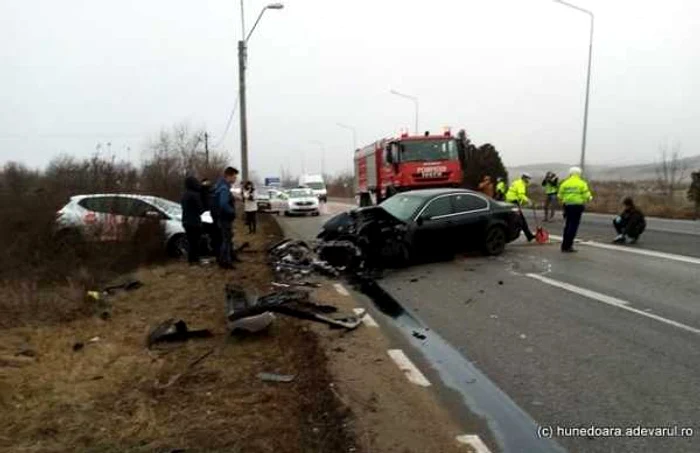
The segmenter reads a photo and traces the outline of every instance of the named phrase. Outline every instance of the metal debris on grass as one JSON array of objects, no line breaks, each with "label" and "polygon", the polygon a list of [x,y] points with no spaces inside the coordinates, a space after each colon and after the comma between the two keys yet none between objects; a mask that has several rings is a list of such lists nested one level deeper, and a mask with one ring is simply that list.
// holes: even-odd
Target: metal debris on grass
[{"label": "metal debris on grass", "polygon": [[291,382],[295,379],[296,375],[285,375],[273,373],[261,372],[257,376],[260,380],[268,382],[278,382],[287,383]]},{"label": "metal debris on grass", "polygon": [[147,337],[147,347],[150,347],[157,343],[166,342],[182,342],[192,338],[208,338],[214,335],[209,329],[190,330],[187,325],[183,320],[176,320],[171,318],[158,325],[150,331]]}]

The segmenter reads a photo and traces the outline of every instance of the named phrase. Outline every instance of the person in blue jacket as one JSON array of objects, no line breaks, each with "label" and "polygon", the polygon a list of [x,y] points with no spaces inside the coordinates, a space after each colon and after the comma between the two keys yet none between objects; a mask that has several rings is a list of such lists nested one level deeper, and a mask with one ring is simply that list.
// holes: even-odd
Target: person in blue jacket
[{"label": "person in blue jacket", "polygon": [[221,242],[218,258],[218,263],[221,268],[230,269],[234,268],[232,260],[233,222],[236,216],[235,205],[235,201],[231,191],[232,184],[235,182],[239,173],[238,170],[232,167],[227,167],[222,178],[217,183],[214,190],[212,204],[212,216],[215,220],[219,229]]}]

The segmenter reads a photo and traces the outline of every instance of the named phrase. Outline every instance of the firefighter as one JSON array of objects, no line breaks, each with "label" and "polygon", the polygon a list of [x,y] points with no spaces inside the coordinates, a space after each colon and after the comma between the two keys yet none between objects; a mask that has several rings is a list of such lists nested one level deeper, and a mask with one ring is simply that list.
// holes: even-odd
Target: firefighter
[{"label": "firefighter", "polygon": [[552,172],[547,172],[542,184],[545,192],[546,198],[544,210],[544,221],[546,222],[550,221],[554,218],[556,206],[558,189],[559,182],[557,176]]},{"label": "firefighter", "polygon": [[495,199],[501,201],[505,200],[506,188],[506,183],[503,177],[498,177],[497,179],[497,183],[495,187]]},{"label": "firefighter", "polygon": [[585,206],[593,198],[587,183],[581,176],[582,170],[578,167],[571,167],[569,171],[569,177],[560,184],[558,192],[558,197],[564,207],[565,223],[561,251],[567,253],[576,252],[573,245]]},{"label": "firefighter", "polygon": [[522,211],[522,206],[531,204],[530,200],[527,196],[527,188],[531,180],[531,176],[527,173],[523,173],[521,177],[513,182],[506,193],[505,198],[507,202],[516,204],[519,208],[521,228],[529,243],[533,240],[534,236],[530,230],[526,220]]}]

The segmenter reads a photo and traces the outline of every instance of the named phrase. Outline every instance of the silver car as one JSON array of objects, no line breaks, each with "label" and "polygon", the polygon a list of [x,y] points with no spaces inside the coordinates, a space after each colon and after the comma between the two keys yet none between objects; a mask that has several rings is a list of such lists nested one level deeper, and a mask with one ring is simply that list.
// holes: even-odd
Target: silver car
[{"label": "silver car", "polygon": [[[78,232],[84,239],[98,241],[118,241],[126,238],[120,237],[129,229],[123,227],[136,224],[141,220],[148,219],[159,221],[164,231],[168,253],[174,256],[186,256],[188,246],[182,222],[182,210],[180,204],[160,197],[131,194],[91,194],[73,196],[65,206],[57,212],[56,222],[59,233],[70,232]],[[213,221],[209,212],[205,212],[201,216],[204,231],[203,238],[205,250],[209,250],[210,242],[208,233],[214,229]]]}]

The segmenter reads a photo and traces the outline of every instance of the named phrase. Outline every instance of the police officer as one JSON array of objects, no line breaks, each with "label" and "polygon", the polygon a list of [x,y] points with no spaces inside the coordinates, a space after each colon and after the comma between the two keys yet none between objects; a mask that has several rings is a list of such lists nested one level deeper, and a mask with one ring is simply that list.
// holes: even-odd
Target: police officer
[{"label": "police officer", "polygon": [[505,200],[506,188],[506,183],[503,177],[498,177],[497,179],[497,183],[495,187],[495,199],[501,201]]},{"label": "police officer", "polygon": [[569,171],[569,177],[560,184],[558,192],[558,197],[564,207],[565,223],[561,251],[567,253],[576,252],[573,245],[585,206],[585,204],[593,198],[587,183],[581,176],[582,170],[578,167],[571,167]]},{"label": "police officer", "polygon": [[559,182],[557,176],[552,172],[548,172],[542,182],[546,197],[544,212],[544,221],[546,222],[552,220],[555,215],[555,211]]},{"label": "police officer", "polygon": [[[528,205],[531,203],[529,198],[527,196],[527,188],[532,177],[527,173],[523,173],[521,177],[512,183],[507,192],[505,198],[507,202],[517,204],[520,208],[524,205]],[[522,212],[522,209],[519,209],[520,215],[521,228],[529,243],[533,240],[534,236],[530,230],[526,220]]]}]

